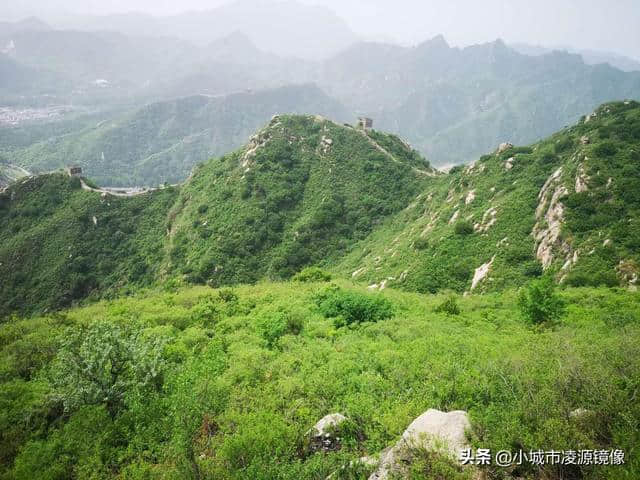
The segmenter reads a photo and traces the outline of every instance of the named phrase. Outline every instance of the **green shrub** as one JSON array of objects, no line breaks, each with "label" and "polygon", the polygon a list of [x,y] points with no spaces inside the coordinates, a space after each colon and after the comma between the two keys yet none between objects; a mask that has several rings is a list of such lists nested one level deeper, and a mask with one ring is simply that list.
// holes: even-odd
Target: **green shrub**
[{"label": "green shrub", "polygon": [[556,162],[558,159],[557,155],[554,153],[547,151],[548,152],[543,152],[541,156],[540,157],[540,162],[543,164],[550,164]]},{"label": "green shrub", "polygon": [[474,231],[473,226],[470,222],[465,220],[457,221],[454,227],[454,232],[458,235],[466,235],[473,234]]},{"label": "green shrub", "polygon": [[66,332],[63,342],[50,371],[51,382],[57,395],[62,401],[66,411],[74,411],[86,405],[104,405],[112,416],[116,415],[123,406],[125,396],[130,390],[152,388],[157,392],[162,386],[164,363],[161,356],[163,345],[160,341],[152,342],[141,339],[136,329],[124,329],[113,323],[97,322],[88,327],[70,329]]},{"label": "green shrub", "polygon": [[293,281],[302,282],[326,282],[332,279],[331,275],[327,272],[318,267],[306,267],[295,275],[294,274]]},{"label": "green shrub", "polygon": [[333,318],[335,327],[347,326],[367,322],[375,322],[389,318],[393,316],[393,305],[386,299],[378,295],[368,295],[356,292],[346,291],[334,286],[325,290],[316,296],[316,303],[325,318]]},{"label": "green shrub", "polygon": [[451,296],[435,308],[435,313],[445,313],[448,315],[459,315],[461,312],[460,308],[455,297]]},{"label": "green shrub", "polygon": [[614,143],[609,141],[605,141],[596,146],[594,150],[595,154],[600,157],[608,157],[613,156],[617,152],[617,148]]},{"label": "green shrub", "polygon": [[554,145],[554,151],[557,155],[561,153],[568,150],[574,146],[574,142],[572,137],[567,136],[557,141]]},{"label": "green shrub", "polygon": [[232,289],[228,288],[224,289],[220,289],[218,293],[218,296],[220,300],[226,303],[232,303],[237,302],[239,298],[237,294]]},{"label": "green shrub", "polygon": [[417,250],[424,250],[428,248],[429,247],[429,243],[427,239],[423,237],[420,237],[414,241],[414,248]]},{"label": "green shrub", "polygon": [[194,305],[191,310],[191,320],[195,322],[208,323],[213,321],[219,314],[219,310],[217,306],[214,298],[210,296],[207,296],[200,299],[199,302]]},{"label": "green shrub", "polygon": [[540,277],[543,273],[543,268],[540,262],[536,261],[529,261],[522,264],[524,275],[528,277]]},{"label": "green shrub", "polygon": [[534,280],[525,288],[521,290],[519,297],[519,307],[522,314],[528,321],[536,325],[557,321],[563,315],[565,307],[563,300],[559,297],[555,291],[555,284],[551,277],[545,276],[540,279]]},{"label": "green shrub", "polygon": [[258,330],[261,336],[265,341],[269,348],[273,348],[277,345],[280,338],[287,334],[297,335],[302,331],[304,322],[303,318],[301,315],[285,310],[281,311],[263,313],[258,319],[257,324]]},{"label": "green shrub", "polygon": [[274,312],[262,315],[258,320],[257,326],[261,337],[266,341],[268,348],[273,348],[281,337],[287,333],[287,320],[285,312]]}]

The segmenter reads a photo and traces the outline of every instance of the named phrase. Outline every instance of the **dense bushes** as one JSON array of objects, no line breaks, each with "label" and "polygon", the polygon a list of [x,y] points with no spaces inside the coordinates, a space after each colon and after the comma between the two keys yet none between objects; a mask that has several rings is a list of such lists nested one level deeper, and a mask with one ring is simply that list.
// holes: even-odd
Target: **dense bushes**
[{"label": "dense bushes", "polygon": [[159,390],[163,384],[164,363],[162,359],[162,343],[140,339],[140,332],[130,328],[126,329],[109,322],[97,322],[86,328],[71,330],[65,333],[63,341],[49,374],[54,391],[64,404],[65,411],[72,412],[88,405],[104,405],[112,417],[119,413],[123,406],[125,394],[134,388]]},{"label": "dense bushes", "polygon": [[375,295],[365,295],[360,293],[343,290],[336,286],[332,286],[319,293],[316,297],[316,303],[321,313],[327,318],[333,318],[335,327],[348,326],[365,322],[375,322],[392,317],[394,313],[392,304],[383,297]]},{"label": "dense bushes", "polygon": [[269,348],[276,346],[279,339],[286,334],[298,335],[302,330],[304,325],[304,320],[300,315],[287,310],[281,310],[274,312],[266,312],[259,318],[257,324],[258,330]]},{"label": "dense bushes", "polygon": [[600,157],[609,157],[613,156],[617,152],[617,148],[615,144],[611,141],[607,141],[598,144],[594,150],[595,154]]},{"label": "dense bushes", "polygon": [[[16,318],[0,326],[0,477],[19,480],[85,478],[97,479],[200,479],[241,480],[275,478],[283,480],[326,478],[335,471],[363,479],[372,472],[342,467],[365,455],[372,456],[394,444],[410,422],[428,408],[469,411],[472,425],[471,442],[496,450],[553,445],[560,449],[621,449],[631,453],[637,444],[636,419],[640,418],[632,381],[640,375],[638,294],[620,290],[566,289],[560,295],[569,304],[562,322],[541,334],[517,318],[516,294],[510,290],[497,295],[419,295],[389,290],[372,295],[341,281],[340,286],[321,290],[314,284],[282,282],[218,291],[205,287],[152,291],[136,296],[100,302],[60,315],[25,320]],[[393,305],[394,318],[357,328],[335,328],[334,317],[326,318],[318,301],[326,300],[332,311],[359,312],[351,306],[379,298]],[[338,410],[351,420],[340,429],[341,450],[315,453],[306,448],[307,431],[322,417]],[[414,451],[408,468],[416,478],[458,478],[459,466],[440,461],[427,451]],[[600,479],[637,478],[638,466],[628,452],[628,462],[616,468],[582,466],[576,474]],[[556,480],[566,474],[541,465],[518,473]],[[216,304],[215,324],[190,313],[200,304]],[[578,407],[598,413],[582,422],[567,414]],[[444,304],[458,306],[458,315],[446,315],[433,312]],[[494,468],[495,477],[506,476],[512,471]]]},{"label": "dense bushes", "polygon": [[448,315],[460,315],[461,311],[455,296],[450,296],[433,310],[437,313],[445,313]]},{"label": "dense bushes", "polygon": [[331,280],[331,274],[318,267],[307,267],[299,272],[293,277],[293,281],[302,282],[326,282]]}]

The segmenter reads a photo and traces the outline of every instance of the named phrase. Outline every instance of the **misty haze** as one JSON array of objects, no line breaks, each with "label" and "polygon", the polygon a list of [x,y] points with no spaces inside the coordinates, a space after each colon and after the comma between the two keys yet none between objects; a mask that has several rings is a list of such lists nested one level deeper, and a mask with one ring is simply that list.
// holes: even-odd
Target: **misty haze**
[{"label": "misty haze", "polygon": [[240,479],[611,480],[640,478],[640,293],[640,5],[637,1],[413,0],[20,0],[0,4],[0,479]]}]

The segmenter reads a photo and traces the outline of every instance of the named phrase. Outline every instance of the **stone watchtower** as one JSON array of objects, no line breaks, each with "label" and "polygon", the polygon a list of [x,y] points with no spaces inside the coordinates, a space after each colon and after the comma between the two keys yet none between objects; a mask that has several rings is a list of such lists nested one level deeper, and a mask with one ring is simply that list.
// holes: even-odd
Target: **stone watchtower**
[{"label": "stone watchtower", "polygon": [[69,166],[66,168],[67,174],[71,177],[78,177],[82,175],[82,168],[78,166]]},{"label": "stone watchtower", "polygon": [[373,121],[371,118],[363,117],[358,117],[358,128],[365,131],[371,129],[373,125]]}]

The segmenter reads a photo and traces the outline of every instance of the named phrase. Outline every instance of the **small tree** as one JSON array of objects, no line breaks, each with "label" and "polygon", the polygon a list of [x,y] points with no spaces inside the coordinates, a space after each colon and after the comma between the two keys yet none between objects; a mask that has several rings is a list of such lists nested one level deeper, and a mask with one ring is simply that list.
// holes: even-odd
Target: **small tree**
[{"label": "small tree", "polygon": [[66,411],[74,411],[85,405],[95,405],[104,404],[113,418],[123,408],[125,395],[134,388],[150,388],[158,391],[163,384],[164,363],[162,356],[163,342],[140,339],[139,331],[132,329],[125,329],[115,324],[106,322],[98,322],[88,327],[69,329],[52,367],[51,378],[55,391],[60,396]]},{"label": "small tree", "polygon": [[519,298],[519,306],[522,314],[527,320],[536,325],[556,321],[563,315],[565,307],[564,301],[559,297],[555,291],[555,284],[550,276],[546,276],[539,279],[533,280],[526,289],[521,290]]}]

